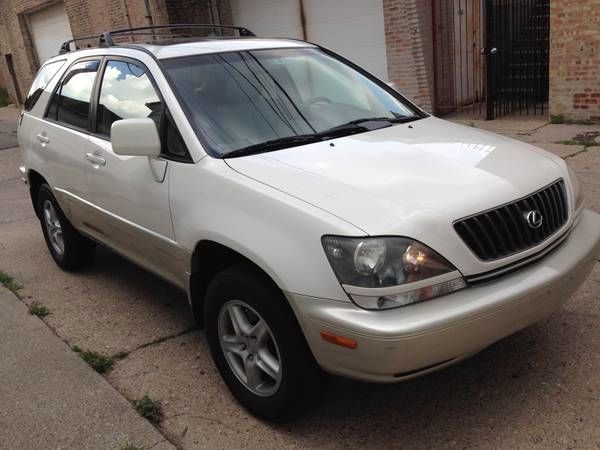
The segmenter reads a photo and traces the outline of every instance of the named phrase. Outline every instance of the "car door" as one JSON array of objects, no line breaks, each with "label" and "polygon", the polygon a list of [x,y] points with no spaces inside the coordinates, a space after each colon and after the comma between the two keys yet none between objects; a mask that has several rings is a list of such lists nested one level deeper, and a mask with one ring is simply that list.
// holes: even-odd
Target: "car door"
[{"label": "car door", "polygon": [[174,240],[169,203],[168,180],[169,172],[168,161],[161,158],[153,159],[142,156],[125,156],[114,154],[110,139],[111,124],[117,120],[135,118],[152,118],[159,128],[164,112],[164,104],[147,68],[140,61],[119,57],[107,57],[102,68],[96,103],[93,131],[87,144],[88,180],[91,201],[95,210],[95,219],[92,226],[85,231],[137,263],[177,284],[181,284],[184,273],[181,249]]},{"label": "car door", "polygon": [[57,86],[48,104],[43,120],[37,120],[33,132],[40,152],[47,166],[44,175],[48,177],[56,196],[67,215],[75,227],[80,228],[89,212],[89,194],[86,173],[88,163],[85,155],[88,142],[91,97],[95,81],[101,61],[99,57],[75,62],[65,72]]}]

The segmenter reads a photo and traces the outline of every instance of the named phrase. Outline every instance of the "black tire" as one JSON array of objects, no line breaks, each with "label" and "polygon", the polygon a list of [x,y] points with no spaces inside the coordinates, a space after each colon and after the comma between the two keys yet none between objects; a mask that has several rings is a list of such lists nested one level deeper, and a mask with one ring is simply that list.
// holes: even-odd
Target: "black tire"
[{"label": "black tire", "polygon": [[[258,416],[274,422],[284,422],[294,419],[318,403],[322,391],[323,375],[307,345],[303,334],[291,309],[281,291],[260,272],[250,267],[236,266],[224,270],[211,281],[207,291],[205,306],[205,320],[207,337],[212,356],[223,379],[239,403],[252,413]],[[219,335],[219,315],[224,305],[230,304],[232,300],[244,302],[257,312],[266,323],[276,344],[280,358],[281,379],[275,392],[268,396],[260,396],[253,392],[236,376],[221,347]]]},{"label": "black tire", "polygon": [[[37,197],[37,212],[44,236],[46,242],[51,255],[58,266],[67,271],[74,271],[82,269],[89,266],[93,260],[95,252],[95,243],[75,230],[64,214],[54,196],[50,187],[46,184],[42,184],[39,189]],[[48,201],[52,207],[59,223],[62,234],[63,248],[62,254],[51,241],[49,226],[46,221],[45,210]]]}]

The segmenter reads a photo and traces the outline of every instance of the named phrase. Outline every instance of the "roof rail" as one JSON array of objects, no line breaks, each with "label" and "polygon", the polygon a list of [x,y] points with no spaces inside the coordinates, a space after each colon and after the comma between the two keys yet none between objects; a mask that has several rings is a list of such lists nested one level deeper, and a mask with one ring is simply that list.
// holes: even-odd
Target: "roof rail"
[{"label": "roof rail", "polygon": [[107,47],[116,45],[113,39],[113,35],[121,34],[140,35],[143,33],[135,33],[141,31],[149,31],[164,29],[191,29],[196,28],[201,29],[224,30],[233,30],[237,31],[240,37],[255,37],[256,35],[248,29],[243,27],[211,24],[174,24],[170,25],[160,25],[140,27],[106,31],[98,35],[86,36],[73,39],[64,42],[60,47],[59,54],[69,53],[72,50],[70,44],[77,41],[93,39],[98,39],[98,47]]},{"label": "roof rail", "polygon": [[86,36],[72,39],[66,41],[62,43],[60,48],[59,50],[59,54],[62,54],[67,53],[71,51],[70,45],[71,43],[83,40],[95,39],[99,39],[101,37],[98,35],[94,35],[90,36]]}]

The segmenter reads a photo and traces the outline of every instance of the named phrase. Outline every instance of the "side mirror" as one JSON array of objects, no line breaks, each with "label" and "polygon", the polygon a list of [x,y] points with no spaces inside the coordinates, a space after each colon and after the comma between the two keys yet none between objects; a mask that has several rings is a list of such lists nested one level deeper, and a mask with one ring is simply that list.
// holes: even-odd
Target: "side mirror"
[{"label": "side mirror", "polygon": [[128,156],[146,156],[155,158],[159,156],[161,152],[161,142],[155,122],[149,118],[140,118],[138,119],[126,119],[115,121],[111,127],[111,139],[113,152],[119,155]]}]

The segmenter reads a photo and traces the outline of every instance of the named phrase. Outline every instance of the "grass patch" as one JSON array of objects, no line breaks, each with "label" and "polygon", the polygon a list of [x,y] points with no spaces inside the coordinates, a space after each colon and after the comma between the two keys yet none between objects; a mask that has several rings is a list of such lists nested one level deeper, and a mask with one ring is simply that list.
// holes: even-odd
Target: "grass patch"
[{"label": "grass patch", "polygon": [[4,272],[0,271],[0,283],[16,295],[19,296],[18,291],[22,289],[23,285],[17,281],[11,276]]},{"label": "grass patch", "polygon": [[163,416],[162,411],[162,406],[160,401],[152,399],[146,395],[140,400],[135,401],[135,407],[138,413],[143,417],[155,424],[158,424],[161,420]]},{"label": "grass patch", "polygon": [[565,118],[563,114],[555,114],[550,116],[550,123],[553,124],[564,124],[565,122]]},{"label": "grass patch", "polygon": [[120,447],[120,450],[146,450],[146,447],[131,445],[133,444],[127,444]]},{"label": "grass patch", "polygon": [[557,144],[583,146],[587,149],[589,147],[600,146],[600,131],[589,131],[577,135],[571,139],[567,140],[558,141]]},{"label": "grass patch", "polygon": [[587,148],[591,147],[600,146],[600,143],[594,142],[584,142],[576,140],[562,140],[564,141],[559,141],[555,143],[558,144],[565,145],[582,146],[587,149]]},{"label": "grass patch", "polygon": [[49,309],[42,304],[36,301],[33,301],[29,306],[29,314],[34,315],[40,318],[43,318],[50,314],[50,313]]},{"label": "grass patch", "polygon": [[563,140],[561,141],[554,142],[557,144],[566,145],[571,145],[580,146],[585,145],[584,143],[574,140]]},{"label": "grass patch", "polygon": [[112,368],[114,364],[114,360],[110,357],[101,354],[96,352],[87,350],[85,351],[76,345],[75,344],[72,348],[73,351],[79,354],[81,358],[93,368],[93,369],[102,374],[108,372]]}]

